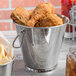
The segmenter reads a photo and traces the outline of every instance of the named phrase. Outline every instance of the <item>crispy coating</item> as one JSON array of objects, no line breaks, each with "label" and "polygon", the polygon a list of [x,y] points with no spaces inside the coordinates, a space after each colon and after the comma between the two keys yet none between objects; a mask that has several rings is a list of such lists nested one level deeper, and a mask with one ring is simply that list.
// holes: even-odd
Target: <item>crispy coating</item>
[{"label": "crispy coating", "polygon": [[41,18],[47,15],[48,14],[54,13],[55,9],[53,5],[49,3],[42,3],[40,4],[36,7],[32,13],[28,22],[27,25],[28,26],[34,27],[34,26],[40,18]]},{"label": "crispy coating", "polygon": [[38,20],[34,27],[47,27],[54,26],[52,22],[51,23],[50,19],[46,18],[41,18],[43,19]]},{"label": "crispy coating", "polygon": [[48,27],[55,26],[63,24],[63,19],[58,16],[59,15],[54,14],[55,9],[53,5],[49,3],[42,3],[38,5],[33,11],[34,12],[32,12],[21,7],[18,7],[12,12],[11,17],[13,20],[15,22],[22,25],[33,27]]},{"label": "crispy coating", "polygon": [[48,17],[54,25],[55,26],[63,24],[63,19],[56,15],[56,14],[52,14],[49,16]]},{"label": "crispy coating", "polygon": [[12,12],[11,17],[13,20],[15,22],[22,25],[26,25],[28,20],[29,20],[29,17],[31,13],[32,12],[21,7],[18,7]]},{"label": "crispy coating", "polygon": [[55,26],[63,24],[63,19],[58,16],[55,14],[48,14],[48,15],[43,17],[39,20],[38,21],[35,25],[35,27],[48,27]]}]

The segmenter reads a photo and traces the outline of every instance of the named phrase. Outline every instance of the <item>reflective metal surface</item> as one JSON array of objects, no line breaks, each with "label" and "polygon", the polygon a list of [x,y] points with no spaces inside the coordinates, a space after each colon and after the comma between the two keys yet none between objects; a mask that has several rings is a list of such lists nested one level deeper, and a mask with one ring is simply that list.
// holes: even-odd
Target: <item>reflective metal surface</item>
[{"label": "reflective metal surface", "polygon": [[6,64],[2,65],[0,65],[0,76],[12,76],[12,69],[13,59],[12,61]]},{"label": "reflective metal surface", "polygon": [[[32,28],[33,27],[28,27],[20,25],[19,25],[15,23],[17,32],[17,34],[20,34],[19,38],[19,42],[21,43],[23,38],[23,42],[21,46],[22,51],[23,55],[24,63],[25,61],[26,66],[32,69],[40,71],[48,71],[54,69],[57,64],[59,54],[61,45],[62,43],[63,37],[65,30],[66,25],[69,21],[68,18],[67,18],[63,16],[60,16],[63,18],[64,24],[62,25],[57,26],[53,27],[45,27],[47,28],[43,27],[45,28],[41,27],[43,28],[38,27],[40,28],[36,27]],[[21,33],[22,30],[24,30],[24,33]],[[24,34],[24,38],[23,36]]]}]

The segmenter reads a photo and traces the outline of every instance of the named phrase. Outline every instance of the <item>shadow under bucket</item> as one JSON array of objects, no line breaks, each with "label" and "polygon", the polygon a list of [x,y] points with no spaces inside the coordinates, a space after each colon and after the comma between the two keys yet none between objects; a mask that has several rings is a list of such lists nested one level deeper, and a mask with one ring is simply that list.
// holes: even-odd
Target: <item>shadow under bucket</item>
[{"label": "shadow under bucket", "polygon": [[14,44],[14,43],[19,36],[19,38],[20,46],[22,50],[23,56],[24,61],[26,66],[30,68],[41,72],[50,71],[54,69],[56,67],[57,63],[60,50],[61,45],[63,40],[63,35],[64,37],[65,29],[68,22],[69,24],[69,19],[66,17],[62,15],[58,15],[63,19],[64,23],[65,24],[61,25],[52,27],[29,27],[17,24],[18,23],[15,23],[17,34],[18,34],[13,43],[13,46],[16,48],[20,48],[19,47],[15,47]]}]

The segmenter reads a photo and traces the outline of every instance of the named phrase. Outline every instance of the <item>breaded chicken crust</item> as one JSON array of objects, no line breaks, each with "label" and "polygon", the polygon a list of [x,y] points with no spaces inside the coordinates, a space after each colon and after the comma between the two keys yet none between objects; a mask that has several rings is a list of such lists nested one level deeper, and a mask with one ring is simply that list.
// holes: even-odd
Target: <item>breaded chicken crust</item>
[{"label": "breaded chicken crust", "polygon": [[48,15],[43,17],[39,20],[37,22],[35,25],[35,27],[48,27],[55,26],[63,24],[63,19],[58,16],[55,14],[48,14]]},{"label": "breaded chicken crust", "polygon": [[21,7],[17,7],[12,13],[10,17],[14,20],[13,21],[17,23],[22,25],[26,25],[28,20],[29,20],[29,18],[31,13],[32,12]]},{"label": "breaded chicken crust", "polygon": [[46,14],[50,14],[54,13],[55,9],[53,5],[49,3],[42,3],[40,4],[36,7],[32,13],[28,22],[27,21],[27,26],[29,26],[34,27],[34,26],[38,20],[44,16],[48,15]]}]

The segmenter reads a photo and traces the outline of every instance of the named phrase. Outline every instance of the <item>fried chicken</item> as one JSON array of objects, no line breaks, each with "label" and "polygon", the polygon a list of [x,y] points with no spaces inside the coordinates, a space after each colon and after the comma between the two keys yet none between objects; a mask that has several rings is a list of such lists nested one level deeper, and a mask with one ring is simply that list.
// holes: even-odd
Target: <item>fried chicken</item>
[{"label": "fried chicken", "polygon": [[32,12],[21,7],[18,7],[12,12],[11,17],[13,20],[15,22],[22,25],[26,25],[28,20],[29,20],[29,17],[31,13]]},{"label": "fried chicken", "polygon": [[63,24],[63,19],[58,16],[59,15],[54,14],[55,9],[53,5],[49,3],[42,3],[38,5],[33,11],[34,12],[32,12],[21,7],[18,7],[12,12],[11,17],[13,20],[15,22],[21,25],[24,25],[30,27],[46,27],[55,26]]},{"label": "fried chicken", "polygon": [[34,27],[34,26],[40,18],[42,18],[48,14],[50,14],[54,13],[55,9],[53,5],[49,3],[42,3],[40,4],[36,7],[32,13],[28,22],[27,21],[27,26],[29,26]]},{"label": "fried chicken", "polygon": [[46,16],[45,16],[39,20],[38,21],[35,25],[35,27],[46,27],[55,26],[63,24],[63,19],[58,16],[55,14],[50,14]]}]

